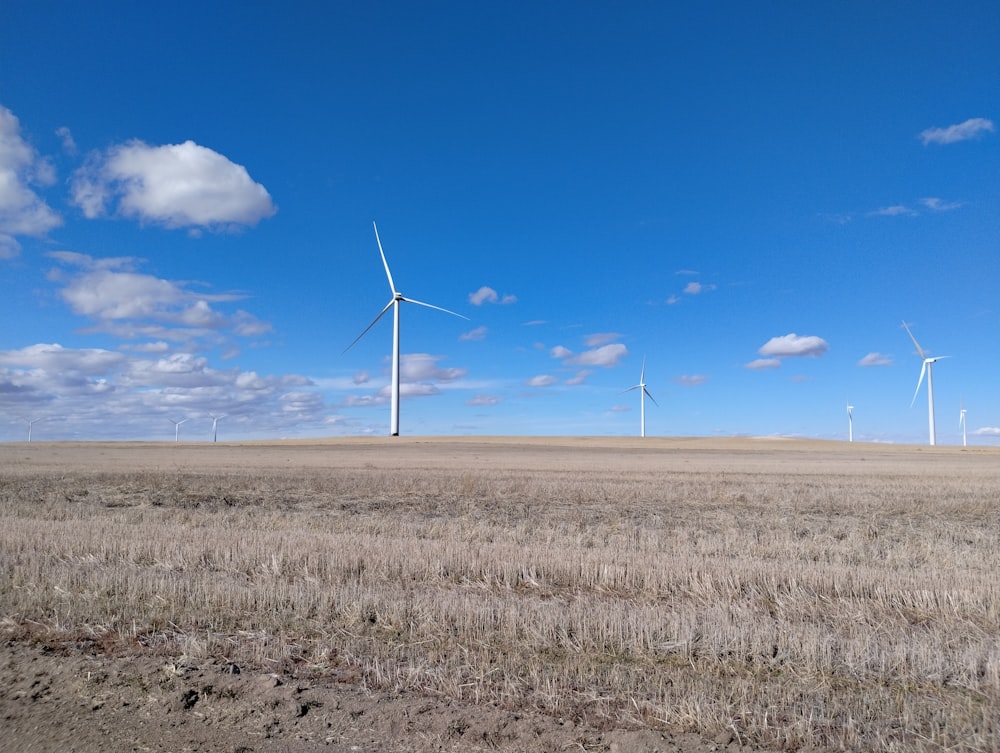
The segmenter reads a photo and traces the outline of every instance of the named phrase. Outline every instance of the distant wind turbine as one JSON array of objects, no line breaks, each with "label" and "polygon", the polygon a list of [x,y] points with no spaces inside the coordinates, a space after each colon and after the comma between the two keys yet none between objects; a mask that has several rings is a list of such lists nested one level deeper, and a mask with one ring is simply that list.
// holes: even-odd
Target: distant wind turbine
[{"label": "distant wind turbine", "polygon": [[226,417],[226,413],[218,416],[211,414],[210,415],[213,420],[212,428],[213,436],[213,442],[217,442],[217,426],[219,421]]},{"label": "distant wind turbine", "polygon": [[352,347],[376,324],[378,320],[392,308],[394,321],[391,388],[390,436],[399,436],[400,368],[400,304],[404,302],[411,303],[444,312],[460,318],[468,318],[449,310],[413,299],[404,297],[395,287],[387,261],[379,239],[376,223],[373,222],[377,243],[393,297],[375,318],[345,350],[344,354]]},{"label": "distant wind turbine", "polygon": [[962,433],[963,447],[967,446],[966,416],[967,410],[961,407],[960,412],[960,426]]},{"label": "distant wind turbine", "polygon": [[179,426],[185,422],[190,419],[185,418],[179,421],[175,421],[172,419],[167,419],[175,425],[175,442],[179,442]]},{"label": "distant wind turbine", "polygon": [[849,424],[849,442],[853,442],[853,412],[854,406],[848,402],[847,407],[847,413]]},{"label": "distant wind turbine", "polygon": [[933,447],[936,443],[936,438],[934,408],[932,370],[932,366],[935,362],[948,356],[928,356],[916,340],[905,321],[901,324],[907,332],[923,362],[917,386],[911,404],[911,408],[914,403],[922,383],[925,372],[927,376],[928,388],[929,443]]},{"label": "distant wind turbine", "polygon": [[31,443],[32,430],[33,424],[39,421],[44,420],[44,417],[36,418],[30,420],[24,417],[21,417],[21,420],[25,421],[28,425],[27,442]]},{"label": "distant wind turbine", "polygon": [[640,380],[638,384],[624,390],[622,393],[638,389],[640,392],[640,419],[641,423],[640,432],[641,437],[645,438],[645,417],[644,398],[647,396],[652,400],[654,404],[658,405],[652,395],[648,390],[644,381],[645,359],[643,361],[640,377]]}]

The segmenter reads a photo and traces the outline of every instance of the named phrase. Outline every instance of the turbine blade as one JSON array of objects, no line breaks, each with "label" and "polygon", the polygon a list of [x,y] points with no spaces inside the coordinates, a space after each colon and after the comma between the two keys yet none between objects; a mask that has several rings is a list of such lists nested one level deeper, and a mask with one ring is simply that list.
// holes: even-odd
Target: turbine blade
[{"label": "turbine blade", "polygon": [[355,339],[342,353],[342,355],[352,348],[377,322],[393,305],[395,303],[395,299],[391,300],[362,332]]},{"label": "turbine blade", "polygon": [[928,362],[924,361],[921,370],[916,389],[912,400],[911,401],[911,408],[915,402],[916,397],[919,392],[927,367],[927,363]]},{"label": "turbine blade", "polygon": [[444,308],[409,298],[401,297],[402,301],[418,305],[437,310],[468,320],[468,318],[462,315]]},{"label": "turbine blade", "polygon": [[375,222],[373,220],[373,229],[374,227],[377,242],[380,253],[390,286],[393,295],[395,296],[397,292],[389,268],[380,240]]},{"label": "turbine blade", "polygon": [[658,404],[649,391],[644,387],[643,386],[643,390],[646,395],[647,396],[651,399],[654,404],[658,406]]},{"label": "turbine blade", "polygon": [[645,356],[643,359],[642,366],[641,370],[640,383],[644,382],[645,360]]},{"label": "turbine blade", "polygon": [[621,391],[622,392],[618,394],[623,394],[633,390],[638,389],[642,386],[640,385],[636,385]]},{"label": "turbine blade", "polygon": [[925,358],[925,352],[916,340],[905,321],[903,321],[902,324],[904,328],[907,332],[910,338],[914,344],[918,353],[921,358]]}]

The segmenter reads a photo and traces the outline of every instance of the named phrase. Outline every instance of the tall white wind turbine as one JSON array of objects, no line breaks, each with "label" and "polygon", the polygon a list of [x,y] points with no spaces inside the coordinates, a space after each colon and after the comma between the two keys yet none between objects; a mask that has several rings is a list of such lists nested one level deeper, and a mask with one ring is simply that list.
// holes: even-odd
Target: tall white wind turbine
[{"label": "tall white wind turbine", "polygon": [[446,309],[410,298],[404,297],[395,287],[391,273],[380,240],[375,222],[372,222],[380,254],[385,270],[392,295],[391,299],[376,317],[346,349],[345,353],[359,341],[377,322],[385,314],[393,308],[393,335],[391,395],[390,436],[399,436],[400,368],[400,304],[406,302],[441,311],[463,319],[469,319],[462,315]]},{"label": "tall white wind turbine", "polygon": [[907,332],[923,362],[917,386],[911,404],[911,408],[914,403],[922,383],[926,371],[928,386],[929,444],[933,447],[936,443],[936,439],[933,392],[932,366],[936,361],[950,356],[928,356],[916,340],[905,321],[901,324]]},{"label": "tall white wind turbine", "polygon": [[175,443],[179,441],[179,426],[185,422],[190,419],[185,418],[179,421],[175,421],[172,419],[167,419],[175,425]]},{"label": "tall white wind turbine", "polygon": [[962,407],[960,409],[960,426],[962,433],[963,447],[967,446],[967,441],[966,418],[967,410]]},{"label": "tall white wind turbine", "polygon": [[44,417],[37,418],[33,419],[28,419],[22,416],[20,420],[24,420],[28,425],[27,443],[31,442],[33,424],[39,421],[44,420]]},{"label": "tall white wind turbine", "polygon": [[210,415],[213,420],[212,428],[213,436],[213,442],[217,442],[217,426],[219,421],[226,417],[226,413],[218,416],[211,414]]},{"label": "tall white wind turbine", "polygon": [[847,413],[849,425],[849,442],[853,443],[853,412],[854,406],[848,402],[847,407]]},{"label": "tall white wind turbine", "polygon": [[641,422],[640,431],[640,436],[645,438],[645,413],[644,400],[647,395],[652,400],[654,404],[658,405],[646,386],[644,379],[645,363],[645,358],[643,362],[640,376],[640,380],[638,384],[624,390],[622,393],[638,389],[640,392],[640,418]]}]

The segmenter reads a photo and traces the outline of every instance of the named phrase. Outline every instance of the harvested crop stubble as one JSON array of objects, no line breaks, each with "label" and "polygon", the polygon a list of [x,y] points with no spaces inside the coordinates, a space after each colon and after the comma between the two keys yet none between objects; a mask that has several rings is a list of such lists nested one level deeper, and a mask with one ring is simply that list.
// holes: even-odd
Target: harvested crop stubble
[{"label": "harvested crop stubble", "polygon": [[[117,647],[260,667],[292,662],[319,672],[352,668],[369,688],[404,689],[576,718],[598,727],[637,726],[695,731],[709,737],[732,729],[743,744],[775,748],[985,750],[1000,748],[1000,605],[996,454],[919,457],[871,448],[870,471],[856,456],[795,446],[802,456],[790,469],[785,448],[745,454],[675,448],[669,457],[614,460],[629,453],[609,440],[603,445],[549,449],[548,467],[539,467],[536,454],[501,444],[403,445],[406,471],[390,467],[383,444],[359,445],[326,468],[304,463],[288,470],[248,461],[252,471],[192,464],[188,468],[38,471],[24,466],[0,480],[0,606],[7,636],[45,642],[90,641],[111,652]],[[440,460],[442,454],[465,458],[507,452],[474,472]],[[559,456],[578,462],[590,452],[584,467],[567,470]]]}]

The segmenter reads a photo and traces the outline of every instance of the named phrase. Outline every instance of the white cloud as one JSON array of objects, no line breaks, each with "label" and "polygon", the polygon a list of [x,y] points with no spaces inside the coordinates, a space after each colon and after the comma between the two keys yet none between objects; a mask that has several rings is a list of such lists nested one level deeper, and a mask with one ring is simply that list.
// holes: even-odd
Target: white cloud
[{"label": "white cloud", "polygon": [[240,337],[257,337],[272,330],[272,326],[242,309],[228,316],[211,305],[240,300],[244,296],[232,293],[210,294],[197,294],[181,284],[134,271],[139,260],[129,257],[98,259],[74,252],[55,252],[49,255],[64,265],[49,273],[50,279],[63,285],[59,294],[76,314],[92,319],[97,323],[96,329],[132,339],[144,337],[177,341],[195,338],[227,330]]},{"label": "white cloud", "polygon": [[670,295],[666,300],[667,305],[674,305],[680,302],[680,297],[676,295]]},{"label": "white cloud", "polygon": [[483,326],[480,326],[460,335],[458,339],[461,341],[480,341],[485,339],[488,331],[487,327]]},{"label": "white cloud", "polygon": [[69,128],[64,126],[57,129],[55,133],[60,139],[64,150],[67,154],[74,155],[77,153],[77,146]]},{"label": "white cloud", "polygon": [[617,365],[621,358],[628,354],[626,346],[620,343],[613,343],[576,354],[561,345],[552,348],[551,353],[553,358],[563,359],[567,365],[613,367]]},{"label": "white cloud", "polygon": [[0,105],[0,258],[11,258],[17,255],[21,248],[15,236],[43,236],[49,231],[62,224],[62,220],[35,192],[30,185],[51,185],[55,178],[51,164],[39,156],[35,149],[21,138],[19,120],[11,111]]},{"label": "white cloud", "polygon": [[550,386],[558,381],[556,377],[549,375],[538,375],[527,380],[525,384],[530,387],[545,387]]},{"label": "white cloud", "polygon": [[104,376],[125,362],[126,356],[120,353],[101,349],[66,349],[58,343],[33,345],[17,350],[0,351],[0,365],[91,376]]},{"label": "white cloud", "polygon": [[573,377],[571,377],[565,380],[565,384],[572,386],[583,384],[586,380],[593,372],[587,369],[578,371]]},{"label": "white cloud", "polygon": [[596,333],[588,335],[584,338],[584,344],[588,347],[594,347],[606,344],[620,338],[622,336],[618,333],[610,332],[608,333]]},{"label": "white cloud", "polygon": [[368,371],[361,370],[357,372],[353,375],[352,380],[353,384],[358,385],[366,384],[370,379],[370,375]]},{"label": "white cloud", "polygon": [[697,295],[703,292],[708,292],[716,289],[716,285],[712,284],[703,284],[693,280],[686,285],[683,291],[685,294],[692,295]]},{"label": "white cloud", "polygon": [[493,406],[502,402],[502,398],[494,395],[477,395],[466,401],[465,405],[472,406]]},{"label": "white cloud", "polygon": [[437,366],[437,362],[444,357],[421,353],[403,354],[400,358],[400,381],[416,382],[421,381],[451,381],[466,376],[467,370],[460,368],[450,368],[444,369]]},{"label": "white cloud", "polygon": [[874,210],[868,213],[868,216],[915,216],[919,213],[911,208],[904,205],[893,205]]},{"label": "white cloud", "polygon": [[190,141],[181,144],[150,146],[140,141],[132,141],[92,155],[87,164],[75,173],[72,188],[73,199],[88,218],[102,217],[109,212],[108,204],[117,198],[117,212],[124,216],[161,224],[167,227],[223,228],[236,225],[251,226],[272,215],[277,211],[266,189],[251,179],[246,169],[214,151]]},{"label": "white cloud", "polygon": [[792,333],[787,335],[772,338],[758,350],[759,355],[773,357],[819,357],[828,350],[828,343],[818,336],[802,336]]},{"label": "white cloud", "polygon": [[781,361],[777,358],[761,358],[750,362],[745,365],[745,368],[752,370],[760,370],[775,369],[781,367]]},{"label": "white cloud", "polygon": [[507,305],[517,302],[516,296],[509,294],[504,294],[501,298],[496,290],[488,286],[482,286],[476,291],[469,294],[468,299],[474,305],[479,306],[485,303],[499,303],[503,305]]},{"label": "white cloud", "polygon": [[1000,436],[1000,427],[982,427],[972,431],[971,434],[978,436]]},{"label": "white cloud", "polygon": [[891,357],[877,352],[870,352],[858,361],[858,366],[865,367],[888,366],[893,364],[893,361]]},{"label": "white cloud", "polygon": [[675,381],[681,385],[690,387],[699,386],[705,383],[709,380],[709,377],[704,375],[695,374],[693,375],[680,375]]},{"label": "white cloud", "polygon": [[929,210],[935,212],[951,211],[961,207],[963,203],[954,201],[950,202],[934,197],[920,199],[920,203]]},{"label": "white cloud", "polygon": [[994,124],[991,120],[984,118],[972,118],[961,123],[945,127],[935,127],[926,129],[920,133],[919,137],[924,145],[933,144],[949,144],[977,138],[984,134],[995,130]]}]

